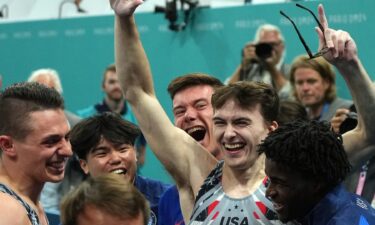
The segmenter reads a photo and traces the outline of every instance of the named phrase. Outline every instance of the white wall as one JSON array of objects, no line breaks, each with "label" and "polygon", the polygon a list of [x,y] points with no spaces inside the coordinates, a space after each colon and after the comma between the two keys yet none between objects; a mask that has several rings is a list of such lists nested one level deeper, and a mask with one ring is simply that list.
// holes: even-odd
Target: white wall
[{"label": "white wall", "polygon": [[[9,12],[6,18],[0,18],[0,23],[4,22],[8,22],[34,20],[55,19],[59,19],[59,13],[61,10],[61,17],[65,18],[70,17],[78,17],[113,14],[108,0],[82,0],[81,8],[87,11],[86,13],[78,13],[74,4],[73,3],[74,0],[0,0],[0,10],[3,5],[8,5]],[[245,0],[199,0],[199,5],[213,7],[227,7],[243,5]],[[165,0],[145,0],[145,1],[136,12],[153,12],[156,5],[165,6]],[[252,4],[261,4],[268,3],[285,2],[290,0],[252,0]],[[4,9],[3,13],[6,13]],[[60,11],[61,4],[62,7]]]}]

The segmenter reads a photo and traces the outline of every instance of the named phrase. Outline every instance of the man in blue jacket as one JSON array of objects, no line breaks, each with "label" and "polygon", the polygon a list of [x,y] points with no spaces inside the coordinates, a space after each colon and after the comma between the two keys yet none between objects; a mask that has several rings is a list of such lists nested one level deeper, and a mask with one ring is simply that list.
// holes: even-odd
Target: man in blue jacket
[{"label": "man in blue jacket", "polygon": [[315,121],[300,121],[286,124],[271,132],[260,146],[259,152],[266,155],[265,171],[268,177],[268,186],[266,192],[266,196],[272,200],[273,206],[279,218],[282,222],[295,221],[303,225],[315,224],[346,225],[364,225],[375,224],[375,211],[368,202],[364,200],[359,196],[349,192],[345,189],[341,183],[350,171],[351,167],[344,149],[341,135],[334,133],[328,123]]},{"label": "man in blue jacket", "polygon": [[150,203],[151,212],[149,224],[154,225],[157,223],[158,204],[161,194],[170,186],[159,181],[140,176],[136,173],[137,169],[137,164],[136,151],[134,146],[136,138],[140,135],[140,131],[137,126],[121,118],[118,114],[107,112],[106,113],[87,118],[78,123],[70,132],[70,138],[73,152],[79,157],[81,167],[86,174],[95,177],[107,173],[113,173],[117,174],[133,184],[145,197]]}]

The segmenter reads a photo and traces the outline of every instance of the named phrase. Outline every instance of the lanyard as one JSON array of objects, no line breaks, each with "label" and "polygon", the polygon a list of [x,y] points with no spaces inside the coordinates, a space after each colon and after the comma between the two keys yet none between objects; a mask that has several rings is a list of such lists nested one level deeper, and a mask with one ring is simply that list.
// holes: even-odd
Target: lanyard
[{"label": "lanyard", "polygon": [[361,196],[364,186],[365,182],[368,169],[369,161],[368,161],[362,166],[361,171],[359,177],[357,186],[356,190],[356,194]]}]

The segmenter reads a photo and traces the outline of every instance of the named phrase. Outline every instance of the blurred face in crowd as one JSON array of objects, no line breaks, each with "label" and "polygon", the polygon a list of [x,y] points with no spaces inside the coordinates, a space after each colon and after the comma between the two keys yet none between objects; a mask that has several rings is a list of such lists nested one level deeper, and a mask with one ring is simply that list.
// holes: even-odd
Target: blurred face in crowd
[{"label": "blurred face in crowd", "polygon": [[188,87],[176,93],[173,99],[173,106],[174,122],[176,126],[182,129],[186,132],[191,136],[215,156],[219,154],[219,151],[215,139],[213,138],[212,127],[213,107],[212,109],[211,100],[212,94],[214,93],[214,89],[208,85],[197,85],[195,86]]},{"label": "blurred face in crowd", "polygon": [[39,76],[35,79],[35,83],[36,82],[40,83],[48,87],[53,88],[55,89],[55,85],[52,79],[47,75],[43,75],[45,74]]},{"label": "blurred face in crowd", "polygon": [[20,173],[24,173],[24,176],[42,183],[47,182],[57,182],[62,180],[64,176],[65,166],[68,159],[72,154],[71,146],[68,138],[69,126],[63,110],[59,109],[52,109],[48,110],[37,111],[29,113],[30,120],[25,126],[30,130],[26,137],[21,139],[16,139],[4,135],[0,137],[2,147],[6,141],[12,145],[5,145],[10,146],[15,155],[11,156],[16,160]]},{"label": "blurred face in crowd", "polygon": [[326,91],[329,87],[329,83],[322,78],[320,74],[316,71],[312,69],[308,68],[297,68],[294,74],[295,82],[295,87],[298,99],[301,103],[307,107],[316,107],[324,104],[325,96]]},{"label": "blurred face in crowd", "polygon": [[86,174],[89,174],[94,177],[106,173],[113,173],[118,174],[124,177],[127,181],[133,182],[134,180],[137,168],[136,163],[136,152],[133,145],[127,144],[114,144],[102,138],[97,146],[90,150],[85,159],[81,159],[80,162],[82,168]]},{"label": "blurred face in crowd", "polygon": [[104,82],[102,87],[104,92],[106,93],[106,97],[114,101],[119,101],[123,99],[123,95],[120,84],[118,78],[118,77],[115,71],[107,71],[106,73]]}]

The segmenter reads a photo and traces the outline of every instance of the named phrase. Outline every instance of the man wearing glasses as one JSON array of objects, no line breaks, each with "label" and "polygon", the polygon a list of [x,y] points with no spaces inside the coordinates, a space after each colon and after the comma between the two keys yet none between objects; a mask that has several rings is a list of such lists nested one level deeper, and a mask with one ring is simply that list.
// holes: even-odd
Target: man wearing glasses
[{"label": "man wearing glasses", "polygon": [[280,98],[285,99],[289,97],[290,87],[287,76],[289,72],[289,66],[284,63],[285,53],[284,38],[280,30],[277,26],[270,24],[265,24],[258,27],[255,36],[254,41],[247,43],[242,51],[242,59],[241,63],[237,68],[234,73],[229,79],[228,83],[233,83],[241,80],[258,81],[270,84],[277,90]]}]

